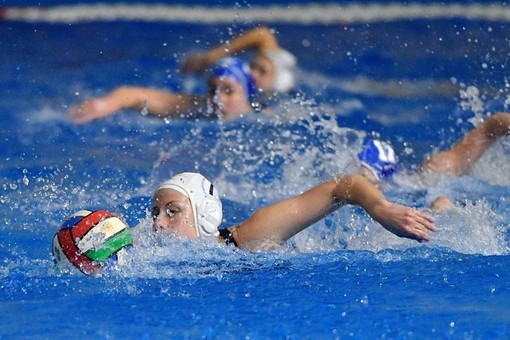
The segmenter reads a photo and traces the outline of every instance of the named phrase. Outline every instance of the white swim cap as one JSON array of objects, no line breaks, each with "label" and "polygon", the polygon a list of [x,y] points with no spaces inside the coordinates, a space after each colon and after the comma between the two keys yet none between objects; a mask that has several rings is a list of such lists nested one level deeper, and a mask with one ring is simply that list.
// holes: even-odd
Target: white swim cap
[{"label": "white swim cap", "polygon": [[197,173],[185,172],[176,175],[165,181],[158,187],[156,191],[163,189],[172,189],[177,191],[186,196],[190,200],[194,217],[194,225],[197,232],[198,236],[219,236],[218,228],[222,220],[222,205],[217,191],[209,180]]},{"label": "white swim cap", "polygon": [[294,87],[295,83],[295,74],[296,58],[293,54],[288,51],[284,49],[274,50],[264,51],[264,55],[270,60],[274,67],[275,73],[274,89],[279,92],[285,93],[289,91]]}]

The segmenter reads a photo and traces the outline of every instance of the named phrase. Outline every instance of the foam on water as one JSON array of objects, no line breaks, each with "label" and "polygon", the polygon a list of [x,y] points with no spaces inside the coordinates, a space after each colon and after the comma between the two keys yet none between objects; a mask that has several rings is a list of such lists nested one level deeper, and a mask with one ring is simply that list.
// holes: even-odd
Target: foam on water
[{"label": "foam on water", "polygon": [[[335,26],[276,24],[285,43],[299,54],[299,92],[276,103],[273,117],[254,116],[235,122],[199,122],[176,119],[166,123],[126,110],[111,118],[81,126],[72,125],[65,113],[70,105],[91,96],[101,95],[122,82],[173,90],[180,89],[182,77],[175,75],[179,59],[188,51],[207,47],[204,41],[226,40],[243,25],[228,28],[166,23],[114,22],[85,23],[79,15],[74,25],[24,23],[11,21],[2,26],[6,41],[1,67],[8,81],[3,88],[2,117],[5,127],[0,133],[7,146],[1,149],[0,185],[1,227],[0,232],[0,283],[3,311],[0,335],[8,337],[137,337],[239,337],[268,338],[303,337],[303,328],[318,338],[483,337],[508,334],[508,222],[509,147],[507,138],[494,145],[468,176],[424,178],[412,173],[428,153],[448,147],[485,116],[508,106],[507,83],[498,65],[505,65],[507,21],[481,5],[491,20],[441,20],[435,5],[416,7],[438,19],[401,20],[407,8],[381,5],[383,18],[375,12],[381,7],[350,7],[346,10],[357,22]],[[455,208],[434,215],[439,229],[426,244],[398,238],[381,227],[359,208],[345,206],[271,252],[250,253],[209,240],[189,241],[165,235],[152,235],[149,211],[152,192],[159,182],[180,171],[201,171],[213,181],[222,194],[225,210],[225,227],[240,222],[259,207],[298,193],[334,176],[356,171],[355,157],[366,135],[391,141],[399,155],[402,172],[381,188],[390,200],[425,210],[436,195],[447,195],[455,201]],[[120,213],[132,226],[135,240],[128,266],[109,268],[101,277],[61,274],[52,266],[50,242],[63,219],[78,208],[101,208]],[[477,6],[457,6],[460,18],[483,17]],[[204,85],[190,78],[182,88],[197,91]],[[62,18],[62,7],[54,18],[42,9],[42,21]],[[26,51],[44,51],[40,59]],[[65,54],[50,53],[65,45]],[[27,40],[27,49],[15,50]],[[117,45],[133,47],[119,52]]]},{"label": "foam on water", "polygon": [[[140,195],[145,198],[144,203],[126,207],[122,214],[143,216],[147,209],[153,188],[161,181],[173,174],[190,169],[203,172],[215,182],[223,198],[241,204],[228,221],[239,221],[239,216],[248,216],[256,208],[301,192],[336,175],[357,172],[355,158],[366,132],[340,127],[336,121],[312,104],[295,102],[303,112],[290,121],[258,117],[256,125],[249,119],[231,123],[177,121],[166,127],[146,125],[143,132],[154,134],[171,133],[179,142],[161,140],[153,150],[159,152],[159,159],[154,160],[152,172],[143,174],[139,183],[123,184],[121,178],[109,175],[119,170],[103,168],[100,176],[91,179],[88,170],[75,167],[80,161],[75,158],[38,173],[26,169],[20,172],[17,180],[2,183],[5,189],[0,200],[11,208],[46,212],[53,224],[58,225],[62,210],[69,212],[77,206],[87,207],[92,200],[96,207],[118,205]],[[384,188],[388,196],[400,203],[415,205],[423,210],[436,195],[443,194],[462,201],[470,198],[477,202],[457,209],[457,213],[438,214],[438,225],[440,229],[429,246],[445,247],[462,253],[503,254],[507,252],[506,230],[503,223],[496,223],[489,204],[476,199],[498,191],[497,186],[509,184],[506,140],[504,140],[495,145],[474,168],[473,175],[481,179],[477,182],[470,179],[446,179],[422,182],[419,178],[404,173],[395,179],[399,186],[389,185]],[[346,207],[288,243],[300,252],[334,251],[344,249],[378,251],[386,249],[404,249],[420,246],[413,241],[400,239],[390,234],[357,209]],[[100,163],[112,154],[98,154],[93,161]],[[467,187],[471,193],[471,197],[457,196]],[[32,121],[34,134],[39,134],[38,121]],[[16,223],[20,219],[8,217],[6,223]],[[98,137],[109,134],[103,130],[95,133]],[[494,186],[487,190],[484,179]],[[52,229],[47,225],[46,233]],[[288,105],[279,109],[285,111]],[[110,195],[102,194],[106,190]]]}]

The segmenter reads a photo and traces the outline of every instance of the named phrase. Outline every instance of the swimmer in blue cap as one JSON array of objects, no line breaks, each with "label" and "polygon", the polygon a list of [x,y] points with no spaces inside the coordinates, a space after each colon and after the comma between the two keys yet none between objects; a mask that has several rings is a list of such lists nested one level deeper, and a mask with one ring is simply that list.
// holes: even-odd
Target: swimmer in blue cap
[{"label": "swimmer in blue cap", "polygon": [[362,167],[362,174],[373,183],[377,183],[381,180],[386,180],[391,178],[397,171],[397,160],[393,148],[387,143],[383,141],[372,139],[367,139],[362,146],[362,150],[358,155],[358,159],[360,160]]},{"label": "swimmer in blue cap", "polygon": [[[69,115],[74,122],[79,124],[110,116],[123,109],[132,109],[147,114],[167,119],[172,117],[189,118],[213,118],[219,116],[226,120],[235,118],[250,112],[249,105],[254,102],[238,102],[232,105],[224,103],[212,107],[208,106],[207,96],[196,95],[187,93],[176,93],[141,87],[129,86],[122,86],[112,91],[104,97],[86,100],[70,108]],[[211,68],[223,58],[253,49],[257,52],[250,62],[250,73],[254,84],[258,91],[257,97],[264,98],[269,98],[275,93],[286,93],[292,90],[295,84],[295,77],[296,59],[294,55],[280,46],[273,31],[265,27],[257,27],[245,33],[218,47],[204,53],[193,54],[183,62],[181,69],[182,73],[203,72]],[[221,107],[220,115],[215,115]],[[226,90],[233,87],[225,85]],[[257,104],[250,106],[259,108]],[[209,103],[214,104],[210,99]]]},{"label": "swimmer in blue cap", "polygon": [[[483,155],[496,140],[502,137],[510,136],[510,113],[499,112],[489,117],[473,130],[469,132],[459,141],[449,149],[432,155],[425,160],[419,170],[419,174],[438,173],[453,176],[462,176],[468,174],[472,167]],[[398,170],[397,162],[397,158],[392,148],[389,144],[382,141],[372,139],[368,139],[363,145],[362,149],[358,156],[361,163],[361,174],[365,177],[373,184],[377,186],[380,182],[392,178]],[[431,204],[431,209],[438,210],[452,206],[452,202],[445,196],[438,196]]]},{"label": "swimmer in blue cap", "polygon": [[248,65],[236,58],[227,58],[219,61],[208,78],[208,96],[203,96],[181,93],[175,93],[147,88],[123,86],[116,89],[104,97],[89,100],[74,106],[69,111],[69,115],[75,123],[84,123],[96,119],[104,118],[113,114],[122,109],[134,109],[143,113],[165,118],[177,117],[182,118],[221,118],[225,120],[231,120],[252,112],[257,94],[253,82]]},{"label": "swimmer in blue cap", "polygon": [[220,60],[213,68],[208,78],[208,107],[213,109],[216,114],[221,115],[228,120],[250,112],[252,111],[257,93],[254,84],[248,65],[238,58],[229,57]]}]

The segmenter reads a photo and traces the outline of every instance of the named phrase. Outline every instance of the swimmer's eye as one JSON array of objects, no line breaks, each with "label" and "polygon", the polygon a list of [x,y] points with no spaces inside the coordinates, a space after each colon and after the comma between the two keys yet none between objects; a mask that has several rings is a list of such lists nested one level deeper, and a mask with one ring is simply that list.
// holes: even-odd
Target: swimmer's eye
[{"label": "swimmer's eye", "polygon": [[221,93],[230,94],[234,92],[234,88],[227,86],[228,87],[214,88],[210,88],[208,91],[209,95],[211,96],[215,96]]},{"label": "swimmer's eye", "polygon": [[218,92],[216,88],[209,88],[208,91],[209,96],[216,96]]},{"label": "swimmer's eye", "polygon": [[[179,212],[177,209],[169,207],[168,207],[163,211],[170,217],[172,217]],[[156,207],[154,207],[151,212],[151,215],[154,222],[160,214],[160,209]]]},{"label": "swimmer's eye", "polygon": [[160,212],[159,208],[155,207],[153,208],[152,209],[151,214],[153,221],[155,221]]},{"label": "swimmer's eye", "polygon": [[176,209],[167,207],[165,211],[166,213],[169,217],[173,217],[174,215],[178,213],[178,209],[177,211]]}]

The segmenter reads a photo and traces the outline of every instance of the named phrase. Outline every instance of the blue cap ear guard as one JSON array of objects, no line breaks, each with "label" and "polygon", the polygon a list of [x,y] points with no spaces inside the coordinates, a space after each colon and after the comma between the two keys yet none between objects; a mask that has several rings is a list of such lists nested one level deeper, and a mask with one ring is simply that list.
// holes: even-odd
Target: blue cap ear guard
[{"label": "blue cap ear guard", "polygon": [[388,143],[379,140],[369,139],[364,142],[362,147],[362,151],[357,155],[363,166],[364,166],[370,170],[378,179],[389,179],[397,170],[397,162],[394,150]]}]

